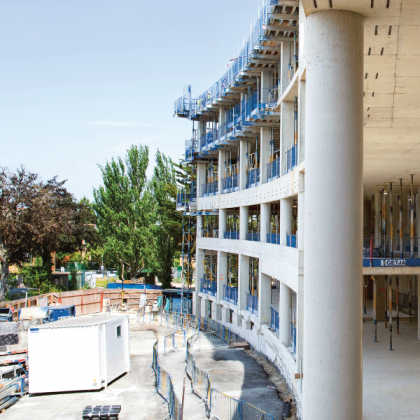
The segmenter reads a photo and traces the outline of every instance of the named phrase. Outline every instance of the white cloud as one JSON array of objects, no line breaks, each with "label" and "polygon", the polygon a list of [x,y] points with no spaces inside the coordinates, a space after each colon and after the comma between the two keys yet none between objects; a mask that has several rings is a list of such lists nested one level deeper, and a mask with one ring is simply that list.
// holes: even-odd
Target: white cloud
[{"label": "white cloud", "polygon": [[83,123],[86,125],[101,126],[113,126],[132,127],[152,127],[152,124],[133,122],[112,121],[98,121],[96,122],[87,122]]}]

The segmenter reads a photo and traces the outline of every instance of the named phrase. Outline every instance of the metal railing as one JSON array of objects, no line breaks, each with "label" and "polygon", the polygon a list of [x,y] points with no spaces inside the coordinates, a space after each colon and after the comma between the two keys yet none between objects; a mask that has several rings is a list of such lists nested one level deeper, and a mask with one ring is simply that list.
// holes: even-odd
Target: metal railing
[{"label": "metal railing", "polygon": [[277,86],[269,89],[265,88],[261,89],[261,94],[259,104],[259,109],[265,111],[270,111],[275,107],[276,107],[278,99],[278,88]]},{"label": "metal railing", "polygon": [[248,189],[256,186],[259,185],[260,179],[260,167],[249,170],[248,170],[247,174],[247,178],[246,187]]},{"label": "metal railing", "polygon": [[230,239],[239,240],[240,234],[239,236],[239,231],[225,231],[223,237],[225,239]]},{"label": "metal railing", "polygon": [[258,314],[258,296],[255,296],[251,294],[247,293],[247,311],[257,316]]},{"label": "metal railing", "polygon": [[292,321],[290,325],[291,331],[291,346],[293,353],[296,353],[296,328],[293,322]]},{"label": "metal railing", "polygon": [[267,182],[273,181],[279,177],[280,177],[280,159],[275,159],[267,165]]},{"label": "metal railing", "polygon": [[216,180],[211,182],[202,184],[201,187],[201,197],[211,196],[217,194],[218,192],[218,181]]},{"label": "metal railing", "polygon": [[164,337],[164,355],[165,355],[178,349],[185,346],[186,344],[186,334],[185,330],[180,330],[170,335]]},{"label": "metal railing", "polygon": [[204,228],[201,231],[201,237],[214,238],[218,238],[218,229]]},{"label": "metal railing", "polygon": [[247,240],[250,241],[254,241],[259,242],[260,240],[260,233],[256,232],[247,232],[246,237]]},{"label": "metal railing", "polygon": [[[420,238],[413,238],[413,244],[411,244],[411,239],[408,234],[404,234],[402,241],[402,251],[401,248],[401,241],[399,237],[393,238],[392,242],[390,238],[363,238],[363,258],[382,259],[401,259],[420,258]],[[413,251],[411,254],[411,245],[413,245]]]},{"label": "metal railing", "polygon": [[279,314],[274,308],[270,307],[271,313],[271,318],[270,327],[278,336],[279,334]]},{"label": "metal railing", "polygon": [[201,281],[200,291],[203,293],[205,293],[212,296],[217,296],[217,282],[215,281],[209,280],[202,278]]},{"label": "metal railing", "polygon": [[233,287],[226,285],[224,285],[224,291],[223,298],[224,300],[233,304],[237,306],[238,304],[238,289],[237,287]]},{"label": "metal railing", "polygon": [[297,235],[287,235],[287,240],[286,244],[288,247],[297,248]]},{"label": "metal railing", "polygon": [[290,172],[291,170],[297,166],[298,156],[298,144],[295,144],[295,145],[286,151],[286,162],[287,160],[286,169],[286,173]]},{"label": "metal railing", "polygon": [[236,174],[222,179],[223,189],[222,194],[237,191],[239,188],[239,176],[240,175]]},{"label": "metal railing", "polygon": [[267,233],[267,239],[266,237],[267,243],[276,244],[280,245],[280,234],[273,233],[269,233],[268,235]]}]

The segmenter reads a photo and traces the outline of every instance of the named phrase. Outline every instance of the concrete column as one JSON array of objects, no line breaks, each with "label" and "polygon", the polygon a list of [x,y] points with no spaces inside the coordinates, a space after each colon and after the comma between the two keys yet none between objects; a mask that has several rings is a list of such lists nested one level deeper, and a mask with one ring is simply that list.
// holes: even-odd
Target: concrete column
[{"label": "concrete column", "polygon": [[227,284],[227,253],[225,252],[218,251],[217,258],[218,258],[217,271],[217,302],[219,302],[223,301],[224,286]]},{"label": "concrete column", "polygon": [[273,78],[273,74],[274,70],[272,69],[270,70],[265,70],[261,72],[261,91],[260,93],[261,103],[268,103],[268,96],[269,92],[272,88]]},{"label": "concrete column", "polygon": [[246,295],[249,291],[249,257],[245,255],[239,254],[238,256],[239,260],[238,285],[238,306],[239,310],[246,310],[247,299]]},{"label": "concrete column", "polygon": [[363,287],[362,254],[361,250],[363,225],[363,17],[355,13],[341,10],[328,10],[312,13],[307,17],[306,156],[305,239],[305,294],[309,297],[305,302],[304,327],[305,332],[303,398],[303,410],[306,420],[317,420],[324,418],[339,420],[362,420],[362,335]]},{"label": "concrete column", "polygon": [[219,209],[219,238],[224,238],[224,232],[226,231],[227,221],[227,209]]},{"label": "concrete column", "polygon": [[299,164],[305,160],[305,105],[306,85],[306,81],[300,79],[298,86],[298,145],[299,151],[298,155],[299,159]]},{"label": "concrete column", "polygon": [[196,132],[198,144],[199,149],[201,150],[201,138],[203,134],[203,123],[200,121],[198,121],[197,124],[197,132]]},{"label": "concrete column", "polygon": [[202,196],[203,191],[202,190],[202,184],[206,183],[206,164],[204,163],[197,163],[197,198]]},{"label": "concrete column", "polygon": [[280,155],[281,175],[285,175],[287,168],[287,159],[286,154],[287,150],[293,146],[294,142],[294,102],[282,102],[281,110],[280,111],[281,115],[280,130]]},{"label": "concrete column", "polygon": [[201,237],[202,236],[202,232],[203,216],[197,216],[196,225],[196,235],[197,237]]},{"label": "concrete column", "polygon": [[305,173],[301,172],[299,175],[299,183],[298,206],[298,224],[297,222],[298,230],[298,249],[304,251],[304,231],[305,223],[304,225],[305,202]]},{"label": "concrete column", "polygon": [[282,282],[280,284],[279,313],[279,338],[282,343],[287,347],[289,347],[291,342],[291,306],[292,290]]},{"label": "concrete column", "polygon": [[303,354],[304,332],[303,333],[304,325],[304,276],[299,274],[298,281],[298,292],[296,296],[297,303],[296,318],[297,323],[296,324],[297,331],[296,336],[296,348],[297,346],[296,355],[297,371],[301,372],[302,363],[303,359]]},{"label": "concrete column", "polygon": [[260,130],[260,184],[267,183],[267,165],[268,165],[271,153],[270,141],[271,139],[271,127],[261,127]]},{"label": "concrete column", "polygon": [[[221,132],[222,128],[225,124],[226,120],[226,110],[223,108],[219,108],[219,136],[221,136]],[[224,132],[224,136],[226,133],[227,132]]]},{"label": "concrete column", "polygon": [[291,235],[292,231],[292,220],[293,204],[291,199],[281,199],[280,202],[280,244],[286,246],[287,242],[287,235]]},{"label": "concrete column", "polygon": [[209,310],[209,306],[208,299],[201,299],[201,316],[207,318],[208,318],[210,314]]},{"label": "concrete column", "polygon": [[248,229],[248,225],[249,207],[247,206],[241,206],[240,209],[240,231],[239,236],[240,234],[240,240],[246,240],[246,236]]},{"label": "concrete column", "polygon": [[246,177],[247,155],[247,142],[245,141],[240,141],[240,153],[239,174],[239,189],[241,190],[245,190],[246,188]]},{"label": "concrete column", "polygon": [[281,70],[280,68],[281,74],[281,94],[285,91],[289,84],[289,65],[292,59],[293,50],[293,46],[291,42],[283,42],[281,45]]},{"label": "concrete column", "polygon": [[271,203],[262,203],[261,206],[261,223],[260,238],[260,242],[267,242],[267,234],[272,232],[271,231],[270,226],[271,228]]},{"label": "concrete column", "polygon": [[226,161],[226,151],[224,150],[219,150],[218,155],[218,188],[219,194],[222,194],[223,190],[223,178],[225,177]]},{"label": "concrete column", "polygon": [[259,287],[258,300],[258,319],[261,324],[269,324],[271,319],[271,313],[270,309],[271,301],[271,277],[265,274],[261,273],[261,270],[259,270],[259,282],[258,289]]}]

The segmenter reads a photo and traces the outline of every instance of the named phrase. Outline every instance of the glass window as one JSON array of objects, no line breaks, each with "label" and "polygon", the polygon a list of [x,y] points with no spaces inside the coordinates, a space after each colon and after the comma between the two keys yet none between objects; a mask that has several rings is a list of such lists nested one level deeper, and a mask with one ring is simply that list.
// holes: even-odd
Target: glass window
[{"label": "glass window", "polygon": [[121,326],[117,326],[117,338],[121,337]]}]

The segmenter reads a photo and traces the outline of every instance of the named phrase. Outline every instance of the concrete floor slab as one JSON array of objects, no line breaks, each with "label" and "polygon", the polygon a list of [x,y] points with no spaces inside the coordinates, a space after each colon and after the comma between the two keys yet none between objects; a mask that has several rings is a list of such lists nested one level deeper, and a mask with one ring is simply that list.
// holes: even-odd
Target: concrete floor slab
[{"label": "concrete floor slab", "polygon": [[370,322],[364,322],[363,329],[363,420],[389,420],[420,419],[420,343],[417,339],[417,321],[410,322],[404,318],[400,323],[400,334],[396,334],[396,325],[393,329],[393,351],[389,351],[389,328],[384,328],[384,322],[378,323],[378,342],[374,344],[374,325]]}]

